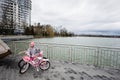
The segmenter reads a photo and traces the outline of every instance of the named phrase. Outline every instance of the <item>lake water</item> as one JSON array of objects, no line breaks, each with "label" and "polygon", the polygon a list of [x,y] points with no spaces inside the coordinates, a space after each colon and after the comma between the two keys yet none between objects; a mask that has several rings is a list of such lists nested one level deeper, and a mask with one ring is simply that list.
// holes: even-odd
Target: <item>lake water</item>
[{"label": "lake water", "polygon": [[[52,60],[61,60],[74,62],[78,62],[84,64],[90,64],[103,67],[106,66],[114,67],[116,68],[120,68],[120,38],[110,38],[92,37],[55,37],[53,38],[41,38],[33,39],[22,41],[18,41],[10,42],[9,47],[10,45],[11,50],[15,53],[19,53],[21,51],[26,50],[29,46],[29,42],[34,41],[35,41],[37,47],[44,51],[44,56],[45,56]],[[59,45],[61,44],[68,44],[66,45]]]},{"label": "lake water", "polygon": [[120,38],[109,38],[95,37],[56,37],[52,38],[40,38],[29,40],[27,41],[33,41],[43,43],[49,43],[64,44],[78,45],[93,46],[108,47],[110,47],[115,48],[117,48],[115,47],[120,48]]}]

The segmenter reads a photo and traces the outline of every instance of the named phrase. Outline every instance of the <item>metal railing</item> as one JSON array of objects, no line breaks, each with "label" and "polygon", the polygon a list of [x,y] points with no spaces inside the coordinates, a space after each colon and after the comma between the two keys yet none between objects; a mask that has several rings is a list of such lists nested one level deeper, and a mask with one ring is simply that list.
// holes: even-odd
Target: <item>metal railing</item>
[{"label": "metal railing", "polygon": [[[36,46],[42,50],[43,52],[44,50],[44,56],[45,56],[52,60],[55,60],[68,61],[77,63],[86,64],[94,65],[100,67],[109,67],[118,68],[119,70],[120,66],[120,48],[112,48],[104,47],[92,46],[76,45],[61,44],[49,43],[42,43],[36,42]],[[13,53],[17,53],[23,50],[26,50],[28,47],[29,42],[19,41],[21,42],[18,41],[14,42],[9,43],[9,46],[13,52]]]}]

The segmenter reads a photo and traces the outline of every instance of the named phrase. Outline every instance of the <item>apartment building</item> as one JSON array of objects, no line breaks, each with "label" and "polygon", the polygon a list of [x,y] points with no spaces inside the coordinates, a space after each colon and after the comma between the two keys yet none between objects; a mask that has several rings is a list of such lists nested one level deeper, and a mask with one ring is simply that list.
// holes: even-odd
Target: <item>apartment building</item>
[{"label": "apartment building", "polygon": [[31,24],[31,0],[0,0],[0,29],[2,30],[6,29],[4,30],[10,30],[15,32],[15,33],[17,32],[24,33],[24,29],[25,27],[29,27]]}]

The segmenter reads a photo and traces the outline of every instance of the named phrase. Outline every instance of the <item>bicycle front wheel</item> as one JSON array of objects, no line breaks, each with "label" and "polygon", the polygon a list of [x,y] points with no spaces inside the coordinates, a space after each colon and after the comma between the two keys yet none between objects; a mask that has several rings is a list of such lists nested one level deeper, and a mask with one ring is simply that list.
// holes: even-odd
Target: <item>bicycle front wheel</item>
[{"label": "bicycle front wheel", "polygon": [[24,61],[25,62],[21,65],[19,73],[21,74],[25,73],[28,69],[30,65],[30,64]]}]

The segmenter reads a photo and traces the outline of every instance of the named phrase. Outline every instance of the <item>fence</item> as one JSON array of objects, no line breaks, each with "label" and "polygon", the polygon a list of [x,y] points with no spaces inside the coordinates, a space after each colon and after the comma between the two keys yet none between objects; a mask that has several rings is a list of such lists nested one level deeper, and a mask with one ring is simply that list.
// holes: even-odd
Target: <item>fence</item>
[{"label": "fence", "polygon": [[[120,48],[114,48],[102,47],[92,46],[76,45],[61,44],[49,43],[42,43],[36,42],[36,46],[42,50],[43,52],[44,50],[44,56],[48,57],[50,59],[55,60],[68,61],[78,63],[85,64],[89,64],[101,67],[107,67],[120,68]],[[16,42],[12,42],[8,44],[11,48],[11,50],[15,53],[17,53],[23,50],[26,50],[28,47],[28,43],[30,42],[19,41],[21,42],[17,41]]]}]

